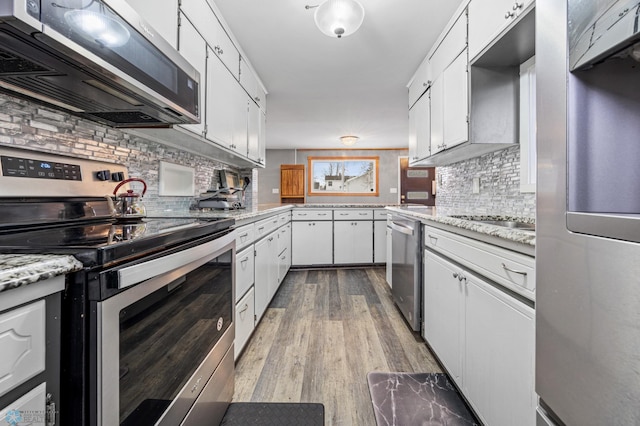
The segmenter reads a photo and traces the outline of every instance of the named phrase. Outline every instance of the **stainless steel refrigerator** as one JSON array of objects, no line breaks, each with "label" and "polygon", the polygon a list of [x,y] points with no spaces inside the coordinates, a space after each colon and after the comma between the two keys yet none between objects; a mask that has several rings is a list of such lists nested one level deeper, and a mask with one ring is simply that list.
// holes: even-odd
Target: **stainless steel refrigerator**
[{"label": "stainless steel refrigerator", "polygon": [[597,425],[640,425],[640,47],[638,33],[640,8],[638,1],[594,0],[536,0],[536,42],[538,166],[536,270],[536,391],[539,396],[538,424]]}]

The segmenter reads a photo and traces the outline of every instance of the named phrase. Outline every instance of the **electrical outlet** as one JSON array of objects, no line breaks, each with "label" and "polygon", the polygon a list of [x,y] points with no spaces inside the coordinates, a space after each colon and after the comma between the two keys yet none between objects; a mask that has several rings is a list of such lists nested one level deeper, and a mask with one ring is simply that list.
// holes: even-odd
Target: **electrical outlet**
[{"label": "electrical outlet", "polygon": [[479,177],[475,177],[474,179],[473,177],[473,194],[479,194],[480,190],[480,181]]},{"label": "electrical outlet", "polygon": [[279,192],[279,188],[273,188],[272,191],[273,194],[278,194]]},{"label": "electrical outlet", "polygon": [[398,192],[398,189],[396,188],[390,188],[390,193],[393,193],[394,194]]}]

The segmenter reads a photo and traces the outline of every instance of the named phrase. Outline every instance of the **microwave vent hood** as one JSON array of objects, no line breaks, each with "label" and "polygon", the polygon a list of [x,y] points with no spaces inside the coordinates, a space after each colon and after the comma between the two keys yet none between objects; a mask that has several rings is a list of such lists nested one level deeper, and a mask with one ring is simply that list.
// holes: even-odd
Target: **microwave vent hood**
[{"label": "microwave vent hood", "polygon": [[88,36],[65,20],[71,7],[62,7],[56,3],[33,0],[11,0],[0,5],[0,91],[46,104],[84,118],[114,127],[127,128],[169,127],[174,124],[199,123],[199,73],[147,24],[122,0],[93,0],[80,9],[91,8],[106,16],[120,27],[126,39],[116,46]]}]

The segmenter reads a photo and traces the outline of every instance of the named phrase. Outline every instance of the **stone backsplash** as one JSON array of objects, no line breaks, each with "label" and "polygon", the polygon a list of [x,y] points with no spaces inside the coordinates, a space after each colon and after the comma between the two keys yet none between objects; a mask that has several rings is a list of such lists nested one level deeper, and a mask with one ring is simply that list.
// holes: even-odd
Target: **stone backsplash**
[{"label": "stone backsplash", "polygon": [[[535,193],[520,193],[520,147],[517,145],[512,147],[451,165],[437,168],[439,182],[436,200],[436,205],[445,208],[463,212],[471,212],[475,214],[504,215],[528,218],[535,218]],[[478,195],[473,193],[473,178],[479,178],[480,188]]]},{"label": "stone backsplash", "polygon": [[[148,186],[147,193],[144,198],[145,205],[149,213],[169,210],[178,211],[188,210],[195,198],[208,189],[217,187],[219,179],[217,171],[229,167],[222,163],[184,151],[156,143],[120,130],[89,121],[24,100],[6,95],[0,93],[0,144],[43,152],[56,153],[81,158],[124,164],[128,168],[129,176],[144,179]],[[158,175],[159,161],[165,161],[195,168],[195,189],[193,197],[167,197],[158,195]],[[246,202],[250,206],[257,192],[257,182],[252,178],[252,184],[246,192]],[[240,170],[241,176],[256,177],[251,170]]]}]

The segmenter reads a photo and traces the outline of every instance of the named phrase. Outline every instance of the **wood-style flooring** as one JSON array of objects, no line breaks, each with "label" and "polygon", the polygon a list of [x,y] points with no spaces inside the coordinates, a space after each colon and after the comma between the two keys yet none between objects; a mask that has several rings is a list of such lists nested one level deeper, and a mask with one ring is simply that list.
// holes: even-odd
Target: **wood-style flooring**
[{"label": "wood-style flooring", "polygon": [[236,374],[234,402],[318,402],[325,405],[325,425],[376,425],[367,382],[367,373],[371,371],[394,372],[441,372],[440,368],[420,336],[410,330],[392,300],[390,290],[385,280],[385,268],[294,270],[289,272],[236,365]]}]

